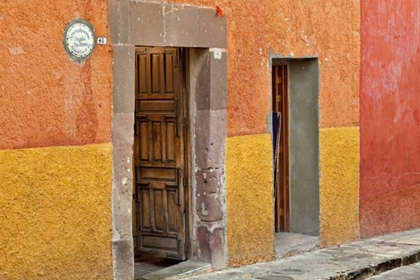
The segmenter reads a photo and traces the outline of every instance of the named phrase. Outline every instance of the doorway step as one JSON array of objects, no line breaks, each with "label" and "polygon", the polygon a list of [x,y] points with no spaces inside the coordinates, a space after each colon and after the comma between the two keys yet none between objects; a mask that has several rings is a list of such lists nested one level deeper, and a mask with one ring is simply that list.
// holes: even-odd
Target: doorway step
[{"label": "doorway step", "polygon": [[276,232],[275,235],[275,257],[276,259],[288,257],[316,250],[320,248],[320,240],[319,236],[313,236],[296,233],[282,232]]},{"label": "doorway step", "polygon": [[211,264],[203,262],[190,260],[179,262],[162,258],[153,257],[147,256],[141,257],[146,258],[154,258],[153,260],[151,259],[147,262],[136,262],[135,267],[135,280],[155,280],[176,278],[177,279],[198,275],[202,273],[207,273],[211,272]]}]

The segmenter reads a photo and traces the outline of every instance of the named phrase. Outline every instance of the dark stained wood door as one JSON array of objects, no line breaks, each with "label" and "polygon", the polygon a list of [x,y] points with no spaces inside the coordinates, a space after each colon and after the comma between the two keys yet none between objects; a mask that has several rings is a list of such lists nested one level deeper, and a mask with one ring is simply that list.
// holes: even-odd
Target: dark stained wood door
[{"label": "dark stained wood door", "polygon": [[275,130],[277,131],[275,138],[276,139],[275,152],[275,225],[276,232],[290,232],[290,203],[289,180],[289,120],[288,97],[288,64],[281,64],[279,65],[273,65],[272,72],[272,79],[273,83],[272,87],[273,95],[273,113],[279,117],[278,121],[278,125]]},{"label": "dark stained wood door", "polygon": [[148,254],[168,258],[184,260],[186,256],[185,242],[186,232],[185,202],[184,195],[187,184],[185,168],[185,129],[182,75],[183,71],[182,49],[176,48],[140,48],[136,49],[136,87],[134,160],[135,166],[135,245],[137,254]]}]

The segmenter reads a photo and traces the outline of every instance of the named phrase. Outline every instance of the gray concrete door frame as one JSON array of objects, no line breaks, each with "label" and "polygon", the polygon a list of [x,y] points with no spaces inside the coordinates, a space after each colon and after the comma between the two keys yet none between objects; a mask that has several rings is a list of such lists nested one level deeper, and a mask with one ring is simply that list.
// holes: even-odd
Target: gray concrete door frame
[{"label": "gray concrete door frame", "polygon": [[289,143],[289,174],[290,218],[290,232],[299,233],[316,236],[320,236],[320,193],[319,134],[319,71],[318,58],[297,58],[293,59],[281,57],[280,55],[271,55],[271,63],[286,63],[288,67],[288,77]]}]

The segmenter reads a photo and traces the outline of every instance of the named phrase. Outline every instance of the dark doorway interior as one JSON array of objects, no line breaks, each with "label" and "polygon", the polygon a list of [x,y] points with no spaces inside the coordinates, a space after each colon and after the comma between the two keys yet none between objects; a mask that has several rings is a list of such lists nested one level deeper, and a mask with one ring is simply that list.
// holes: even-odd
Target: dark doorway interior
[{"label": "dark doorway interior", "polygon": [[320,194],[319,189],[319,108],[318,104],[319,94],[319,67],[317,58],[293,59],[280,59],[273,59],[272,67],[273,133],[274,166],[275,215],[275,226],[276,232],[287,232],[298,233],[315,236],[319,235]]},{"label": "dark doorway interior", "polygon": [[276,232],[285,232],[298,233],[306,235],[319,236],[320,195],[319,146],[319,67],[317,58],[293,59],[273,59],[272,66],[272,83],[273,119],[272,123],[274,171],[275,213],[275,226]]},{"label": "dark doorway interior", "polygon": [[312,250],[320,245],[319,232],[319,178],[319,109],[318,105],[319,91],[319,70],[317,58],[294,59],[274,58],[272,62],[272,118],[274,186],[275,200],[275,251],[278,258]]},{"label": "dark doorway interior", "polygon": [[274,171],[274,180],[275,184],[274,188],[275,192],[275,232],[290,232],[290,206],[289,183],[289,135],[288,84],[288,65],[285,63],[277,63],[273,65],[272,72],[272,101],[273,106],[272,110],[273,114],[273,131]]}]

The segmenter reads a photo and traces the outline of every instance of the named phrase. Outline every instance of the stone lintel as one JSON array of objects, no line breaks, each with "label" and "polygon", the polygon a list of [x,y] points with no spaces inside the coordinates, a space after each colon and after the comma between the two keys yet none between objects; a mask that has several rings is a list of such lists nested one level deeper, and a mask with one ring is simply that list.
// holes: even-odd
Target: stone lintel
[{"label": "stone lintel", "polygon": [[[113,0],[112,5],[116,7],[118,11],[110,12],[111,30],[111,40],[113,44],[126,44],[146,46],[167,46],[184,47],[207,48],[226,48],[227,44],[226,31],[226,17],[222,18],[216,15],[215,9],[204,7],[199,7],[187,5],[168,3],[140,2],[132,1],[121,1],[118,4]],[[120,28],[114,28],[115,23]]]}]

